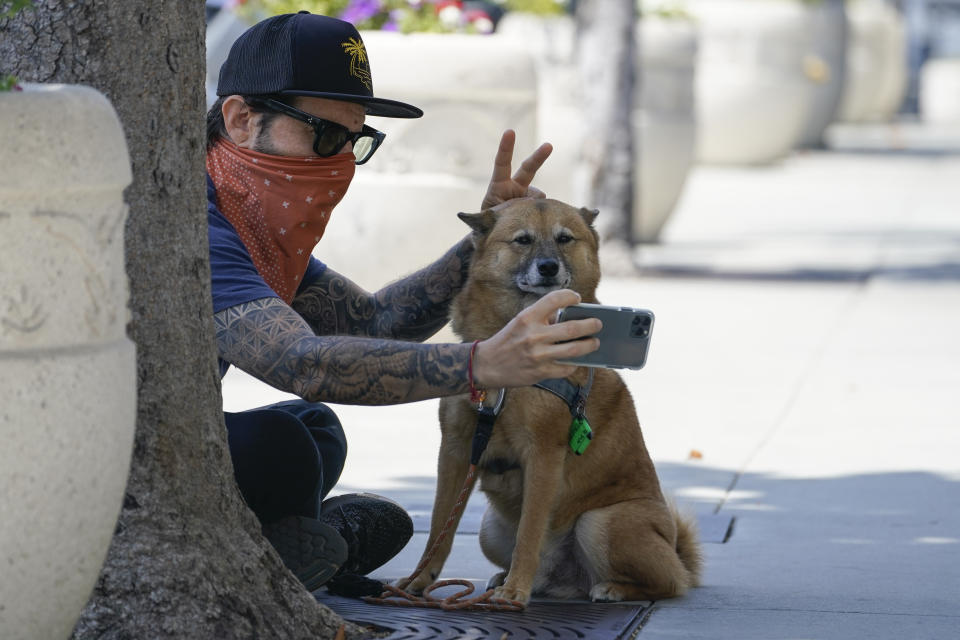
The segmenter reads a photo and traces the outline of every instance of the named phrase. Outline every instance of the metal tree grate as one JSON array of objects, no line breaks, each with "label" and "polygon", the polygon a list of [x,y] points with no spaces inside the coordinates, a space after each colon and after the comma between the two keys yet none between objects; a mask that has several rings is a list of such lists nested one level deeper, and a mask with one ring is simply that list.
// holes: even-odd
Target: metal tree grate
[{"label": "metal tree grate", "polygon": [[642,623],[643,616],[650,606],[648,602],[601,604],[578,601],[533,601],[524,612],[453,611],[369,604],[359,600],[334,596],[322,590],[314,594],[317,600],[353,623],[393,631],[386,640],[473,640],[584,639],[609,640],[630,638]]}]

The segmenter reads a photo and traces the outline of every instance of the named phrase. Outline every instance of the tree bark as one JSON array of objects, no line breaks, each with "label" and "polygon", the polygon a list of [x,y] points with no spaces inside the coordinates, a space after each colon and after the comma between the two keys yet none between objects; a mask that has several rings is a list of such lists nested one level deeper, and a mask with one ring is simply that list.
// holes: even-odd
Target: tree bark
[{"label": "tree bark", "polygon": [[636,9],[633,0],[577,0],[575,10],[577,29],[577,47],[581,80],[585,137],[581,145],[581,164],[579,171],[591,207],[599,208],[601,212],[596,224],[602,240],[608,245],[604,253],[627,253],[626,259],[629,263],[629,248],[632,233],[631,216],[633,211],[634,151],[635,142],[632,121],[634,94],[636,50],[635,33]]},{"label": "tree bark", "polygon": [[[0,61],[23,81],[89,84],[105,94],[114,104],[126,132],[134,179],[125,196],[131,210],[126,227],[126,263],[131,287],[129,332],[138,352],[138,418],[132,465],[124,504],[109,553],[94,593],[73,633],[76,638],[333,638],[343,620],[315,601],[286,569],[260,533],[259,525],[236,490],[226,439],[214,346],[207,237],[204,168],[204,7],[198,0],[38,0],[34,7],[0,23]],[[348,635],[357,636],[362,630],[348,624]],[[64,162],[69,162],[70,149],[63,149]]]}]

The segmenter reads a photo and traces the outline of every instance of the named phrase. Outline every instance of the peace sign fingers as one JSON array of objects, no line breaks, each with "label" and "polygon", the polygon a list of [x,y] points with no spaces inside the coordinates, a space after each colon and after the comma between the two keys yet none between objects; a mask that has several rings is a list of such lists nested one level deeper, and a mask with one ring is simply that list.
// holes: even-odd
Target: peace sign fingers
[{"label": "peace sign fingers", "polygon": [[482,204],[483,209],[489,208],[511,199],[525,196],[544,197],[543,191],[529,186],[537,172],[552,152],[552,145],[544,143],[522,162],[515,174],[511,175],[513,154],[516,138],[515,131],[507,129],[503,134],[495,157],[493,173],[487,192]]}]

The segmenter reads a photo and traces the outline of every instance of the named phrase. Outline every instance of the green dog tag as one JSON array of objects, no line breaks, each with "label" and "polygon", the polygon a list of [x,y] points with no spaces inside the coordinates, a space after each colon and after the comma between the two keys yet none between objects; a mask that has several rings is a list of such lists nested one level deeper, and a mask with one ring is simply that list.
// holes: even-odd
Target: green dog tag
[{"label": "green dog tag", "polygon": [[569,444],[572,451],[577,455],[581,455],[588,447],[592,438],[592,430],[588,422],[584,416],[574,417],[571,425],[569,439]]}]

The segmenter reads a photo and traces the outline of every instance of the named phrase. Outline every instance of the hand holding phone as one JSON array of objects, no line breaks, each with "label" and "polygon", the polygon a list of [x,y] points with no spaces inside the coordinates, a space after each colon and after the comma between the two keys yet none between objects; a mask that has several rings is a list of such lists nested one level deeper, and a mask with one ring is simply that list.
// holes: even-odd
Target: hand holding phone
[{"label": "hand holding phone", "polygon": [[654,315],[652,311],[634,308],[582,303],[561,309],[557,316],[557,322],[595,317],[600,319],[603,324],[601,331],[593,336],[599,339],[600,345],[598,350],[580,357],[559,361],[565,364],[594,367],[640,369],[646,362],[654,321]]}]

